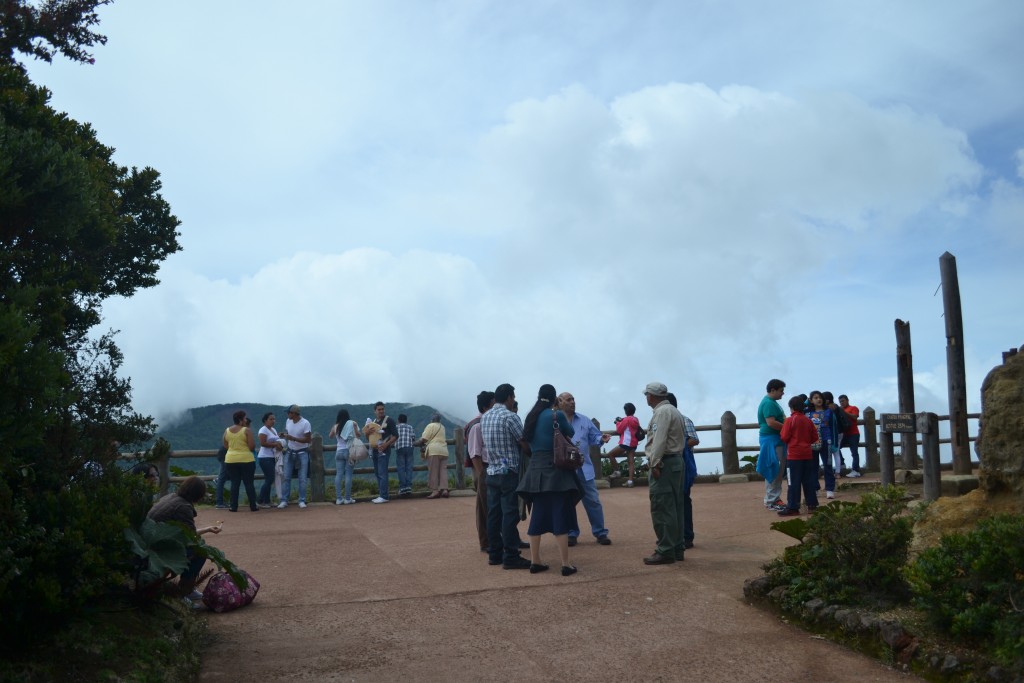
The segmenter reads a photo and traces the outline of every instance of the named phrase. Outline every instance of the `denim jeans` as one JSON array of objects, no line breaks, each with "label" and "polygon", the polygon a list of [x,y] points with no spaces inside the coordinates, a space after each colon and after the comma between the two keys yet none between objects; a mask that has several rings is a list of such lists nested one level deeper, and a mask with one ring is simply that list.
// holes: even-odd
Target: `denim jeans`
[{"label": "denim jeans", "polygon": [[271,492],[275,479],[275,457],[262,457],[257,459],[263,476],[263,482],[261,486],[257,500],[259,504],[269,505],[271,501]]},{"label": "denim jeans", "polygon": [[382,453],[374,448],[372,451],[372,456],[376,479],[378,486],[378,496],[386,500],[389,500],[389,485],[388,472],[390,460],[391,448]]},{"label": "denim jeans", "polygon": [[816,459],[808,459],[806,460],[788,460],[787,464],[789,479],[788,483],[787,508],[794,510],[799,510],[801,505],[801,490],[809,509],[815,509],[818,505],[816,489],[817,485],[818,463]]},{"label": "denim jeans", "polygon": [[220,506],[225,505],[224,498],[224,490],[228,477],[228,472],[227,465],[224,461],[220,461],[220,467],[218,476],[215,482],[215,505]]},{"label": "denim jeans", "polygon": [[[585,509],[592,528],[592,532],[596,539],[609,535],[608,529],[604,527],[604,517],[603,508],[599,498],[595,480],[585,480],[581,470],[577,470],[577,474],[582,484],[583,497],[581,501]],[[580,532],[578,526],[574,529],[569,531],[569,537],[579,538]]]},{"label": "denim jeans", "polygon": [[826,444],[818,451],[813,451],[813,456],[821,462],[824,471],[825,491],[835,491],[835,472],[833,468],[831,455]]},{"label": "denim jeans", "polygon": [[309,455],[308,450],[294,451],[287,448],[284,452],[284,469],[281,500],[286,502],[290,499],[292,472],[297,457],[299,464],[299,469],[298,476],[299,502],[305,503],[306,497],[307,482],[309,463]]},{"label": "denim jeans", "polygon": [[520,555],[519,545],[520,539],[517,527],[519,520],[518,504],[516,491],[519,481],[519,476],[517,472],[510,471],[504,474],[488,475],[487,482],[489,559],[493,562],[500,561],[507,563],[515,561]]},{"label": "denim jeans", "polygon": [[399,483],[399,494],[412,492],[413,464],[413,457],[414,451],[413,447],[402,447],[396,449],[396,466]]},{"label": "denim jeans", "polygon": [[859,445],[860,441],[860,433],[852,434],[843,435],[841,439],[840,446],[849,448],[852,456],[852,469],[859,471],[860,467]]},{"label": "denim jeans", "polygon": [[[352,463],[348,460],[348,449],[337,451],[336,458],[336,471],[335,480],[336,500],[347,500],[351,498],[353,467]],[[344,491],[342,488],[342,481],[344,478]]]}]

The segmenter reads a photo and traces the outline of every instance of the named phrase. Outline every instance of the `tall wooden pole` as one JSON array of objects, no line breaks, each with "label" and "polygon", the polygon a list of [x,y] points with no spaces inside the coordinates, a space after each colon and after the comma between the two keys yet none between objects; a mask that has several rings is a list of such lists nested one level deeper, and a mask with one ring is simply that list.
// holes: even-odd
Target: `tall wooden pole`
[{"label": "tall wooden pole", "polygon": [[[899,409],[899,413],[915,413],[915,406],[911,344],[910,323],[895,319],[895,330],[897,345],[897,376]],[[901,434],[900,447],[903,466],[907,469],[915,469],[917,460],[917,440],[916,433]]]},{"label": "tall wooden pole", "polygon": [[939,258],[943,297],[943,307],[945,320],[948,392],[953,470],[955,474],[971,474],[970,450],[968,431],[965,363],[963,341],[963,326],[956,260],[948,251]]}]

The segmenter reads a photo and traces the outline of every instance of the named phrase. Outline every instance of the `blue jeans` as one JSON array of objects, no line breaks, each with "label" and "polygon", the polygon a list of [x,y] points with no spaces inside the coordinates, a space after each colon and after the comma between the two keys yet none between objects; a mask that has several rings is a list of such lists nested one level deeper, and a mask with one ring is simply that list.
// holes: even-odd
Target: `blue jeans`
[{"label": "blue jeans", "polygon": [[396,466],[399,482],[399,494],[412,492],[413,466],[413,457],[414,451],[413,447],[402,447],[396,449]]},{"label": "blue jeans", "polygon": [[[353,467],[352,463],[348,460],[348,451],[347,450],[338,451],[336,455],[336,473],[335,478],[336,500],[347,500],[351,498]],[[344,477],[344,492],[342,489],[342,480]]]},{"label": "blue jeans", "polygon": [[519,473],[510,471],[504,474],[487,475],[488,524],[489,558],[492,562],[502,561],[506,563],[515,561],[520,555],[519,545],[520,539],[517,527],[519,520],[518,500],[516,491],[519,481]]},{"label": "blue jeans", "polygon": [[849,447],[852,457],[852,470],[860,470],[860,458],[859,453],[860,433],[857,434],[851,434],[843,435],[841,438],[840,447]]},{"label": "blue jeans", "polygon": [[282,501],[286,502],[290,499],[292,473],[296,457],[298,458],[299,468],[298,476],[299,502],[305,503],[306,499],[306,494],[309,460],[309,455],[308,450],[294,451],[287,449],[284,452],[284,472],[282,486]]},{"label": "blue jeans", "polygon": [[695,537],[693,525],[691,491],[697,475],[697,470],[694,456],[689,446],[687,446],[684,451],[685,472],[684,476],[683,491],[684,511],[685,515],[684,526],[684,543],[692,543]]},{"label": "blue jeans", "polygon": [[789,478],[787,500],[787,508],[794,510],[799,510],[801,505],[801,490],[809,509],[815,509],[818,505],[816,490],[817,486],[818,462],[814,459],[806,460],[788,460],[787,465]]},{"label": "blue jeans", "polygon": [[[583,495],[581,501],[585,509],[592,528],[593,535],[597,538],[608,536],[608,529],[604,527],[604,519],[603,508],[600,502],[595,480],[585,480],[581,470],[577,470],[577,476],[581,479]],[[580,534],[579,526],[569,531],[568,535],[573,538],[578,538]]]},{"label": "blue jeans", "polygon": [[374,448],[372,451],[372,456],[376,479],[378,486],[378,496],[386,500],[389,500],[389,485],[388,472],[390,460],[391,448],[382,453]]},{"label": "blue jeans", "polygon": [[835,491],[835,474],[832,462],[832,456],[826,443],[819,451],[813,451],[814,457],[820,460],[824,471],[825,491]]},{"label": "blue jeans", "polygon": [[220,506],[224,506],[224,490],[228,477],[228,472],[227,465],[224,461],[220,461],[220,467],[218,476],[215,482],[215,505]]},{"label": "blue jeans", "polygon": [[259,504],[269,505],[271,501],[271,492],[275,479],[275,457],[262,457],[257,459],[264,479],[259,492],[258,499]]}]

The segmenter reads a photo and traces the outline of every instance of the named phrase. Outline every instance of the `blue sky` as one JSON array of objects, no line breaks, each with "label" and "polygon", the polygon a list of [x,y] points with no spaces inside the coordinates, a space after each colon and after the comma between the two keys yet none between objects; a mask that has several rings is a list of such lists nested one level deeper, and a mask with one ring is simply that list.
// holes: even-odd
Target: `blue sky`
[{"label": "blue sky", "polygon": [[918,408],[946,414],[944,334],[938,260],[945,250],[957,256],[963,305],[970,408],[978,410],[980,382],[1006,349],[1021,344],[1024,225],[1024,89],[1019,87],[1024,5],[1006,2],[470,2],[308,2],[288,7],[266,2],[115,3],[100,13],[108,44],[95,50],[96,65],[29,63],[32,78],[52,89],[54,106],[92,124],[124,165],[157,167],[181,227],[183,251],[165,262],[160,287],[105,306],[105,325],[117,329],[138,407],[167,423],[188,406],[238,401],[315,404],[380,400],[428,403],[468,418],[479,390],[512,381],[527,408],[543,382],[574,393],[580,411],[609,423],[649,380],[663,381],[680,396],[683,410],[700,424],[717,422],[727,408],[749,422],[769,378],[782,377],[793,392],[825,388],[882,411],[896,408],[894,319],[912,322]]}]

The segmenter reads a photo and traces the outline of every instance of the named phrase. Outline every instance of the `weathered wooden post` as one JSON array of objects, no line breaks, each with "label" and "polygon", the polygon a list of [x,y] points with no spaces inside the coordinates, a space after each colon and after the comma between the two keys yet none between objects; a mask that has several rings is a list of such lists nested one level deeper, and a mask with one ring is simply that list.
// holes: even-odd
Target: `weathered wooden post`
[{"label": "weathered wooden post", "polygon": [[325,494],[325,474],[323,450],[323,437],[318,433],[313,433],[309,451],[309,457],[310,497],[312,502],[322,502],[326,499]]},{"label": "weathered wooden post", "polygon": [[723,467],[724,473],[728,475],[740,474],[739,465],[738,450],[737,446],[736,417],[731,411],[727,411],[722,415],[721,422],[721,436]]},{"label": "weathered wooden post", "polygon": [[466,447],[464,429],[458,425],[454,430],[455,452],[455,457],[456,489],[465,489],[465,464]]},{"label": "weathered wooden post", "polygon": [[970,446],[968,429],[965,364],[963,338],[963,326],[960,295],[955,257],[946,251],[939,259],[943,296],[943,306],[947,344],[946,348],[947,364],[948,397],[953,474],[971,474]]},{"label": "weathered wooden post", "polygon": [[894,458],[893,453],[893,435],[883,429],[880,436],[879,460],[880,480],[882,486],[892,486],[895,482]]},{"label": "weathered wooden post", "polygon": [[926,412],[917,414],[916,419],[917,431],[923,435],[923,465],[924,481],[923,500],[930,501],[937,499],[941,494],[941,481],[939,453],[938,417],[935,413]]},{"label": "weathered wooden post", "polygon": [[[910,323],[897,319],[895,323],[897,346],[897,373],[899,410],[900,414],[911,414],[915,412],[915,406],[911,344]],[[917,444],[916,433],[903,433],[900,440],[901,456],[905,469],[915,469],[917,461]]]},{"label": "weathered wooden post", "polygon": [[876,414],[874,409],[869,406],[863,411],[864,429],[865,464],[867,469],[872,470],[878,470],[879,466],[879,458]]}]

